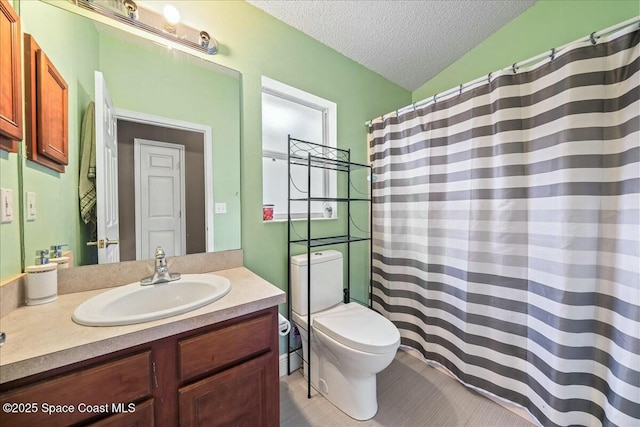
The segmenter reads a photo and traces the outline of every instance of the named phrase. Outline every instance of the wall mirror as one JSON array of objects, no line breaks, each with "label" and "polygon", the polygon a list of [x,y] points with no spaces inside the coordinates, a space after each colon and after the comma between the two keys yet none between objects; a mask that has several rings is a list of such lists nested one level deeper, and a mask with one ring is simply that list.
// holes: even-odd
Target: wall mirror
[{"label": "wall mirror", "polygon": [[[76,265],[149,258],[150,248],[160,243],[169,255],[240,249],[240,104],[241,76],[239,72],[160,44],[71,11],[76,6],[68,2],[21,1],[19,6],[23,31],[32,36],[68,84],[68,122],[69,162],[64,173],[57,172],[29,160],[23,160],[20,173],[23,193],[34,206],[25,206],[23,233],[25,265],[35,264],[39,250],[58,245],[71,252]],[[108,115],[115,125],[118,156],[112,159],[110,170],[103,170],[96,160],[96,173],[119,178],[117,186],[98,200],[98,211],[109,197],[118,203],[105,208],[108,223],[117,212],[119,237],[117,243],[119,258],[99,257],[97,246],[86,246],[95,239],[92,221],[87,226],[81,217],[78,187],[87,171],[82,162],[82,145],[91,133],[85,129],[88,122],[83,122],[91,101],[96,104],[97,122]],[[100,76],[112,102],[111,110],[97,107],[105,95],[96,90],[96,76]],[[158,171],[168,165],[179,166],[168,172]],[[163,220],[172,221],[175,226],[159,225]],[[108,130],[96,128],[97,133]]]}]

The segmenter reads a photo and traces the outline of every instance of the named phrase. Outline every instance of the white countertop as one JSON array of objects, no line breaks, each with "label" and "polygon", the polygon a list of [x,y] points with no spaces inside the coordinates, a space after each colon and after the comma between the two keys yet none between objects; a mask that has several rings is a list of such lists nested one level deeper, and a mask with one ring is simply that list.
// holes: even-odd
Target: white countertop
[{"label": "white countertop", "polygon": [[6,342],[0,349],[0,384],[38,373],[156,340],[268,308],[286,302],[285,293],[244,267],[218,271],[212,273],[228,278],[232,285],[231,291],[224,297],[206,306],[190,312],[159,320],[126,326],[98,327],[81,326],[72,321],[71,316],[76,307],[85,300],[107,290],[105,289],[62,295],[56,301],[41,305],[20,307],[0,320],[0,328],[6,335]]}]

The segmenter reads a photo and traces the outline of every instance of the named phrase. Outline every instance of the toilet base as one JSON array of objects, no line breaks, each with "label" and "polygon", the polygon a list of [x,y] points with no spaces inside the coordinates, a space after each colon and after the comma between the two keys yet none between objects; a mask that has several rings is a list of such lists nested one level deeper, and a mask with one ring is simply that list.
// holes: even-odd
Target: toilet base
[{"label": "toilet base", "polygon": [[324,359],[320,358],[319,365],[319,371],[322,373],[314,380],[312,376],[312,387],[335,406],[343,412],[355,420],[362,421],[370,419],[374,417],[378,410],[376,390],[376,374],[365,378],[345,378],[336,366]]},{"label": "toilet base", "polygon": [[[336,356],[329,351],[327,347],[318,342],[317,336],[312,340],[311,363],[311,384],[314,389],[339,409],[350,417],[360,421],[368,420],[376,415],[378,407],[377,398],[376,374],[360,374],[345,366],[339,367],[340,361]],[[303,345],[303,369],[304,377],[307,378],[309,367],[307,362],[309,356],[308,347],[308,339],[306,330],[299,328]],[[348,376],[341,371],[349,372]],[[314,331],[316,335],[321,333]],[[321,345],[323,349],[318,349]]]}]

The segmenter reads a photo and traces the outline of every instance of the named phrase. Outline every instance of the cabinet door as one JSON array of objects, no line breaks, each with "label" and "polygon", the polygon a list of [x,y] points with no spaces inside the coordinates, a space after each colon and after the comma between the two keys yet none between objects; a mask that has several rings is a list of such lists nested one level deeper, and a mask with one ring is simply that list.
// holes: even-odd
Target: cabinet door
[{"label": "cabinet door", "polygon": [[[42,112],[43,106],[39,103],[42,98],[43,87],[38,90],[39,79],[38,75],[43,75],[38,64],[44,58],[46,61],[46,55],[42,55],[42,50],[34,38],[30,34],[24,33],[25,99],[25,122],[26,130],[25,134],[27,155],[28,159],[61,173],[65,172],[65,165],[41,153],[40,144],[43,139],[40,130],[42,126],[54,126],[48,130],[48,136],[44,137],[45,140],[55,138],[57,134],[61,143],[62,137],[67,138],[66,107],[58,110],[60,115],[65,114],[65,117],[58,120],[51,120],[51,114],[47,115],[48,119],[43,120]],[[49,79],[48,86],[55,88],[55,84],[51,84],[55,79],[52,75]],[[66,99],[58,98],[57,104],[66,103]],[[62,88],[57,94],[61,96]],[[54,122],[48,125],[47,121]],[[45,62],[45,73],[47,67]],[[63,147],[67,146],[66,141]],[[54,90],[54,100],[56,91]],[[56,151],[52,148],[52,152]]]},{"label": "cabinet door", "polygon": [[153,405],[154,401],[152,399],[139,404],[138,404],[131,410],[129,405],[125,411],[125,412],[114,415],[95,423],[89,424],[88,427],[150,427],[154,426]]},{"label": "cabinet door", "polygon": [[179,398],[180,426],[184,427],[191,426],[205,426],[209,427],[222,426],[277,426],[279,422],[279,386],[277,374],[277,359],[273,351],[260,357],[180,389]]},{"label": "cabinet door", "polygon": [[68,165],[68,86],[64,79],[44,52],[40,49],[36,55],[37,70],[36,74],[37,108],[37,138],[38,152],[59,164]]},{"label": "cabinet door", "polygon": [[23,136],[22,111],[21,46],[21,37],[19,17],[7,0],[0,0],[0,148],[14,152],[18,150],[16,140],[22,140]]}]

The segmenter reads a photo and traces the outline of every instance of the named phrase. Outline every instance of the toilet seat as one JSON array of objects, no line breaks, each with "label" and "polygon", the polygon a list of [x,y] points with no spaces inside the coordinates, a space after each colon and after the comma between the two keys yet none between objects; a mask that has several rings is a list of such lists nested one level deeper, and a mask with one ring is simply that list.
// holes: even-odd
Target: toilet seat
[{"label": "toilet seat", "polygon": [[[374,354],[382,354],[396,351],[399,345],[400,337],[398,329],[387,319],[378,313],[354,302],[346,304],[341,304],[324,311],[312,315],[311,319],[313,327],[340,343],[350,348]],[[307,324],[307,316],[303,316],[293,313],[295,322],[306,328]]]}]

